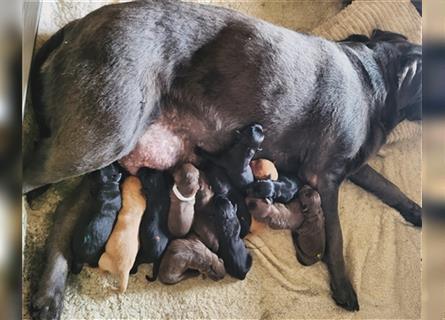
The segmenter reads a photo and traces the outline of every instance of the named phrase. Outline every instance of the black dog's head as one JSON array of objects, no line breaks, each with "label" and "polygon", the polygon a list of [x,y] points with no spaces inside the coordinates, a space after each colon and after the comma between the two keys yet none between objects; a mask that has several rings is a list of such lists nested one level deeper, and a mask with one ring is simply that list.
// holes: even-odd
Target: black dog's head
[{"label": "black dog's head", "polygon": [[378,30],[374,30],[368,46],[375,46],[375,48],[384,44],[381,52],[387,54],[386,68],[389,72],[387,82],[389,86],[388,91],[389,95],[394,94],[394,97],[389,99],[388,103],[395,103],[397,108],[398,116],[397,122],[399,122],[405,119],[412,121],[421,120],[422,86],[422,47],[409,42],[405,36],[395,33]]},{"label": "black dog's head", "polygon": [[254,149],[259,149],[261,144],[264,140],[264,133],[263,128],[260,124],[256,123],[254,123],[250,125],[245,127],[241,130],[237,132],[238,136],[237,137],[237,142],[241,143],[250,147]]},{"label": "black dog's head", "polygon": [[373,50],[373,55],[380,67],[379,71],[383,78],[387,95],[384,108],[391,109],[385,117],[393,116],[390,122],[390,126],[394,126],[401,121],[406,119],[412,121],[421,120],[422,84],[422,47],[408,41],[406,37],[397,33],[375,29],[370,37],[362,35],[352,35],[341,42],[357,42],[365,44],[367,47]]}]

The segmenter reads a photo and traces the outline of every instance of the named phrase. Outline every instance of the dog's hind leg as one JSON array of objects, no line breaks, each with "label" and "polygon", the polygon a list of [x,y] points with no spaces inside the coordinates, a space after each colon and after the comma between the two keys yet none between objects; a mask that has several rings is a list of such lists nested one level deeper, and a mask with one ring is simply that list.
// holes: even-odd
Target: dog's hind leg
[{"label": "dog's hind leg", "polygon": [[370,165],[366,165],[357,172],[349,177],[352,182],[369,192],[373,194],[380,199],[386,204],[400,212],[404,219],[416,226],[422,226],[422,208],[409,198],[395,185],[375,170]]},{"label": "dog's hind leg", "polygon": [[56,319],[60,318],[63,305],[63,298],[67,279],[72,258],[71,247],[70,245],[73,229],[81,210],[76,209],[76,203],[66,202],[62,202],[57,209],[55,216],[55,221],[46,244],[46,257],[45,268],[38,281],[36,290],[31,299],[30,312],[33,319]]}]

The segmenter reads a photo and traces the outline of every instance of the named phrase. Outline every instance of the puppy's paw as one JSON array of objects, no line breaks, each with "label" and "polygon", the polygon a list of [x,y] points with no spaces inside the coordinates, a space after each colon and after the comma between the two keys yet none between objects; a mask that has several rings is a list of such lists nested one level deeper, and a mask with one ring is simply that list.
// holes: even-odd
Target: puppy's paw
[{"label": "puppy's paw", "polygon": [[404,210],[400,210],[401,215],[403,216],[406,221],[411,223],[412,224],[417,227],[422,227],[422,209],[420,206],[413,202],[410,207],[410,208]]},{"label": "puppy's paw", "polygon": [[346,279],[338,285],[334,285],[331,281],[332,296],[335,301],[337,305],[349,311],[358,311],[360,309],[357,296],[349,280]]},{"label": "puppy's paw", "polygon": [[61,315],[63,304],[63,292],[56,290],[53,292],[41,292],[40,290],[32,297],[30,307],[30,312],[32,319],[39,320],[43,319],[47,320],[59,319]]}]

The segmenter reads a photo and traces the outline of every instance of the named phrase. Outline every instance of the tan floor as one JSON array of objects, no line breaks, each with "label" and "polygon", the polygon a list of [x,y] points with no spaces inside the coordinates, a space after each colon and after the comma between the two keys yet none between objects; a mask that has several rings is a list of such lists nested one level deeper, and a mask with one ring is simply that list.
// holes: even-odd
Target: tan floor
[{"label": "tan floor", "polygon": [[[297,264],[288,232],[269,231],[257,236],[249,236],[246,242],[254,257],[253,267],[245,281],[236,281],[228,277],[217,283],[201,279],[191,279],[174,286],[167,286],[157,283],[147,284],[144,278],[150,267],[144,268],[135,276],[131,277],[127,294],[119,295],[110,292],[108,280],[95,270],[87,268],[78,276],[72,276],[65,297],[64,319],[81,318],[201,318],[224,319],[228,318],[257,319],[312,318],[403,319],[420,317],[420,231],[406,224],[398,214],[370,195],[350,183],[345,183],[341,190],[340,207],[344,236],[344,250],[349,274],[360,298],[361,312],[349,313],[335,306],[330,295],[326,268],[321,263],[309,268]],[[414,41],[420,41],[420,19],[407,2],[354,3],[339,15],[340,1],[245,1],[220,3],[294,29],[308,31],[316,27],[314,33],[334,38],[359,31],[369,33],[374,26],[406,33]],[[394,182],[414,200],[420,201],[420,127],[416,125],[403,125],[391,139],[392,143],[372,162],[373,166]],[[28,287],[30,274],[41,260],[41,252],[53,210],[62,192],[55,189],[42,200],[39,210],[29,210],[25,255],[24,290],[24,306],[28,301]],[[39,34],[43,37],[53,32],[67,21],[84,14],[100,4],[58,3],[45,3],[43,10],[44,14]]]}]

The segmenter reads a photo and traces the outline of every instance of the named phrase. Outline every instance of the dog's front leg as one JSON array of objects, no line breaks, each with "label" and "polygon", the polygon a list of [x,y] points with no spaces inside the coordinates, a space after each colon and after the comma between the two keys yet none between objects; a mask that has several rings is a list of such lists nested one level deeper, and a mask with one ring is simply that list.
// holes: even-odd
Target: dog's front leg
[{"label": "dog's front leg", "polygon": [[55,221],[46,244],[46,259],[43,273],[39,279],[36,293],[32,296],[30,310],[33,319],[59,319],[60,317],[63,305],[63,299],[65,288],[70,266],[72,259],[70,245],[72,233],[76,221],[79,214],[79,210],[75,210],[76,204],[70,205],[62,202],[55,213]]},{"label": "dog's front leg", "polygon": [[399,188],[368,165],[365,165],[357,172],[348,178],[355,184],[372,193],[386,204],[399,211],[405,220],[416,226],[422,226],[422,221],[421,212],[422,210],[420,206],[406,196]]},{"label": "dog's front leg", "polygon": [[339,184],[329,179],[321,179],[319,185],[318,190],[320,194],[322,207],[325,216],[326,244],[326,250],[323,260],[327,265],[330,275],[330,282],[333,298],[338,305],[349,311],[359,311],[359,305],[356,294],[346,273],[343,252],[343,244],[342,233],[338,213],[338,200]]}]

